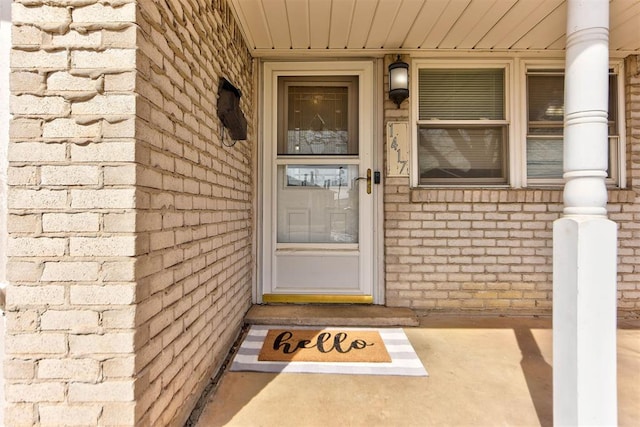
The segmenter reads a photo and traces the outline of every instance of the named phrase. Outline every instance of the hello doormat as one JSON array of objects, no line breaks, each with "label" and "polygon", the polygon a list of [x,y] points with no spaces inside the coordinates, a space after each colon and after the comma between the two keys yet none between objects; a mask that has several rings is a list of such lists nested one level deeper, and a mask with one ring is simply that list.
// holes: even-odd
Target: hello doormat
[{"label": "hello doormat", "polygon": [[313,373],[426,376],[427,372],[401,328],[343,328],[333,327],[322,329],[307,327],[294,327],[253,325],[247,333],[230,367],[230,371],[246,371],[280,373]]},{"label": "hello doormat", "polygon": [[377,331],[350,330],[336,329],[315,330],[305,329],[269,329],[265,338],[260,352],[258,356],[258,361],[275,361],[290,362],[294,361],[309,362],[370,362],[375,363],[392,362],[386,349],[384,342]]}]

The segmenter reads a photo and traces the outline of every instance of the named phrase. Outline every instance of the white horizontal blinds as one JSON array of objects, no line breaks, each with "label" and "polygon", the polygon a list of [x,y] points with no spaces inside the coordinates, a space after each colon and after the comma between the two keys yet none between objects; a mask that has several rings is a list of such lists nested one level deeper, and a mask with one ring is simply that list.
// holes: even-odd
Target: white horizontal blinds
[{"label": "white horizontal blinds", "polygon": [[419,69],[419,120],[503,120],[505,116],[504,110],[505,100],[504,69],[500,68],[463,69],[435,68],[433,69]]},{"label": "white horizontal blinds", "polygon": [[529,134],[562,134],[564,111],[564,78],[562,74],[543,75],[536,74],[528,76],[527,82],[528,102],[528,130]]},{"label": "white horizontal blinds", "polygon": [[527,129],[527,176],[531,179],[557,179],[562,178],[563,168],[563,130],[564,108],[564,77],[562,71],[548,70],[529,73],[527,77],[527,97],[528,101],[527,110],[528,123]]},{"label": "white horizontal blinds", "polygon": [[618,76],[610,69],[609,82],[608,117],[609,152],[608,150],[609,157],[608,178],[612,178],[620,166],[619,139],[618,112],[618,92],[617,88]]},{"label": "white horizontal blinds", "polygon": [[419,87],[418,159],[420,179],[421,184],[484,183],[506,183],[506,170],[507,124],[505,120],[505,68],[425,68],[418,71]]},{"label": "white horizontal blinds", "polygon": [[616,74],[610,73],[609,78],[609,88],[608,111],[608,130],[609,136],[616,136],[619,134],[618,129],[618,110],[617,93],[618,95],[617,86],[617,80],[618,76]]}]

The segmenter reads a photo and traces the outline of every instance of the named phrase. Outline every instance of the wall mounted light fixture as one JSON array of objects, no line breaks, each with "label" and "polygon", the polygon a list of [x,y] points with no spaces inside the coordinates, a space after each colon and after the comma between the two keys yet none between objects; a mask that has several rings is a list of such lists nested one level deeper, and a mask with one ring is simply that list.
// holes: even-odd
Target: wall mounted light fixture
[{"label": "wall mounted light fixture", "polygon": [[224,143],[224,128],[228,128],[230,138],[233,140],[246,140],[247,136],[247,122],[240,108],[240,102],[241,92],[226,79],[221,77],[219,86],[217,106],[217,114],[222,124],[221,132],[223,145]]},{"label": "wall mounted light fixture", "polygon": [[389,74],[389,98],[396,103],[399,109],[402,102],[409,97],[409,84],[408,73],[409,65],[401,60],[398,54],[396,61],[390,64],[388,68]]}]

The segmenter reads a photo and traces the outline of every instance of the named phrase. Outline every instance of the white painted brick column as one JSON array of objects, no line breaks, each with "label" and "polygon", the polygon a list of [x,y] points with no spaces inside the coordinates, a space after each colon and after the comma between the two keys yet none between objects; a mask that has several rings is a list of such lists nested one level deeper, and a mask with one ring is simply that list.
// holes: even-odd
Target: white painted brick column
[{"label": "white painted brick column", "polygon": [[[9,63],[11,43],[11,0],[0,0],[0,360],[4,360],[4,342],[5,326],[4,311],[6,280],[7,220],[7,150],[9,142],[9,134],[8,130],[10,117],[9,110]],[[4,415],[4,373],[0,371],[0,421]]]},{"label": "white painted brick column", "polygon": [[136,54],[135,32],[136,8],[135,2],[117,2],[113,5],[90,1],[69,3],[16,1],[11,4],[12,20],[10,67],[10,108],[12,115],[8,147],[8,240],[5,379],[6,403],[4,425],[135,425],[136,372],[135,365],[136,258],[138,245],[135,226],[136,193],[135,86]]},{"label": "white painted brick column", "polygon": [[6,257],[7,235],[6,219],[7,213],[7,150],[9,143],[9,132],[8,132],[10,116],[9,107],[9,74],[10,72],[9,63],[11,44],[11,0],[0,0],[0,287],[2,289],[0,297],[3,306],[4,304],[4,290],[6,279]]},{"label": "white painted brick column", "polygon": [[617,425],[616,353],[616,224],[607,218],[607,192],[605,184],[607,164],[608,48],[609,5],[607,0],[568,0],[565,89],[564,216],[554,222],[553,277],[553,356],[554,424],[560,426],[591,425],[608,426]]}]

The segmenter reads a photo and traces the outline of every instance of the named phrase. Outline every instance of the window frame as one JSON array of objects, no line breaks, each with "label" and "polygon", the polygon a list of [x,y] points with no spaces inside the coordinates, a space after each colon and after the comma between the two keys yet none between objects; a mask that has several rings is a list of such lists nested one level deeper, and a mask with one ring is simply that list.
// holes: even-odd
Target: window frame
[{"label": "window frame", "polygon": [[[412,187],[443,187],[462,188],[485,187],[501,188],[510,187],[510,183],[513,182],[513,173],[514,169],[512,143],[514,137],[513,114],[512,108],[514,104],[513,99],[513,60],[485,60],[479,59],[469,60],[447,59],[427,59],[415,58],[412,62],[411,93],[416,94],[412,97],[411,108],[412,141],[411,146],[412,151],[410,180]],[[418,129],[420,125],[432,125],[436,123],[444,127],[487,126],[500,126],[506,128],[503,158],[505,182],[498,183],[493,179],[474,178],[453,180],[445,182],[436,180],[432,183],[420,184],[418,150]],[[419,120],[419,69],[431,69],[445,69],[449,68],[464,69],[500,68],[504,70],[504,119],[500,120]]]},{"label": "window frame", "polygon": [[[524,187],[535,186],[539,187],[544,186],[555,186],[563,179],[559,178],[538,178],[530,179],[528,176],[528,161],[527,156],[529,132],[529,108],[528,85],[528,76],[535,73],[539,75],[557,76],[561,75],[564,76],[564,61],[559,60],[557,61],[538,61],[535,66],[528,63],[523,64],[522,78],[521,83],[522,98],[521,109],[521,126],[522,132],[520,138],[518,139],[519,151],[521,153],[522,163],[520,168],[522,185]],[[559,136],[554,136],[558,139],[564,141],[563,129]],[[560,122],[560,129],[564,127],[563,122]]]},{"label": "window frame", "polygon": [[[410,186],[414,188],[455,188],[459,189],[470,188],[563,188],[564,179],[527,179],[527,160],[526,156],[528,124],[527,74],[528,70],[554,69],[565,72],[565,61],[563,57],[522,57],[514,56],[503,58],[466,59],[447,57],[436,58],[414,57],[411,63],[410,74],[411,87],[410,118],[411,131]],[[418,134],[419,121],[418,78],[420,68],[482,68],[504,67],[505,71],[505,119],[507,123],[507,183],[498,185],[472,182],[467,183],[419,184]],[[610,58],[609,67],[617,77],[617,127],[618,135],[610,138],[617,138],[611,143],[611,153],[615,158],[610,159],[611,177],[606,179],[606,185],[610,188],[626,189],[627,172],[626,167],[626,127],[625,80],[624,59]]]},{"label": "window frame", "polygon": [[[528,178],[527,161],[528,109],[527,78],[530,72],[551,70],[565,74],[565,64],[564,59],[550,60],[523,60],[521,65],[520,82],[520,96],[521,102],[519,115],[520,127],[520,133],[518,137],[518,150],[521,155],[521,161],[518,168],[521,172],[521,178],[522,187],[532,188],[547,187],[557,188],[564,186],[564,178]],[[626,172],[625,137],[626,131],[624,93],[624,75],[623,60],[609,60],[610,75],[616,74],[617,110],[617,135],[609,137],[610,151],[611,155],[609,163],[611,169],[610,176],[606,178],[605,182],[608,187],[615,188],[626,188]]]}]

